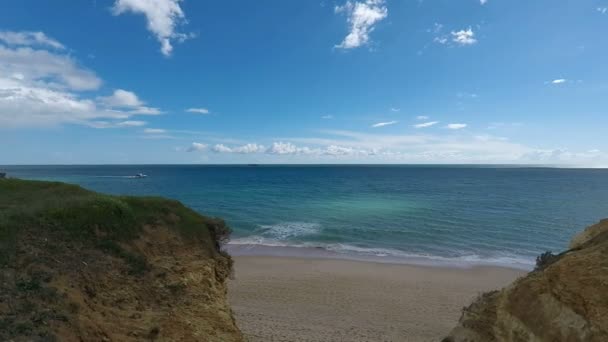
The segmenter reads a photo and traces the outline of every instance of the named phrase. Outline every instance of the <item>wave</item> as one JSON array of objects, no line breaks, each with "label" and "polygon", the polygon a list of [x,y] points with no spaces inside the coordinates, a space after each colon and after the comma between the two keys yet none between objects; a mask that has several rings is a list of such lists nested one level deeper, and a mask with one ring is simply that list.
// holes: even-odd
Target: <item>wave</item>
[{"label": "wave", "polygon": [[314,257],[348,259],[379,262],[434,266],[449,266],[460,267],[483,266],[498,266],[529,270],[533,268],[535,261],[529,257],[507,253],[496,253],[490,256],[469,253],[451,257],[420,253],[411,253],[399,250],[387,248],[370,248],[341,243],[287,242],[261,236],[250,236],[242,238],[233,239],[229,244],[229,248],[235,255],[273,255]]},{"label": "wave", "polygon": [[307,235],[311,235],[319,233],[321,229],[321,225],[317,223],[301,222],[283,222],[271,225],[260,225],[256,232],[262,235],[261,237],[272,238],[272,239],[283,240]]}]

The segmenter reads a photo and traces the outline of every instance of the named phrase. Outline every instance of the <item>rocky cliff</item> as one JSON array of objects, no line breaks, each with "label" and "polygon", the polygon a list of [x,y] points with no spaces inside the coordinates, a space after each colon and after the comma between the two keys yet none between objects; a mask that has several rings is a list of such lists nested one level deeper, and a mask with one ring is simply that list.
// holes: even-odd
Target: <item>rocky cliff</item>
[{"label": "rocky cliff", "polygon": [[173,341],[243,341],[242,335],[236,326],[226,299],[226,279],[231,274],[232,259],[219,248],[229,232],[223,221],[201,216],[175,201],[151,197],[146,198],[102,195],[68,184],[2,179],[0,183],[0,340],[27,341],[135,341],[148,340]]},{"label": "rocky cliff", "polygon": [[458,325],[443,342],[489,341],[608,341],[608,220],[603,220],[597,224],[589,227],[572,240],[569,250],[557,255],[547,253],[538,258],[537,269],[502,290],[483,294],[472,304],[464,309]]}]

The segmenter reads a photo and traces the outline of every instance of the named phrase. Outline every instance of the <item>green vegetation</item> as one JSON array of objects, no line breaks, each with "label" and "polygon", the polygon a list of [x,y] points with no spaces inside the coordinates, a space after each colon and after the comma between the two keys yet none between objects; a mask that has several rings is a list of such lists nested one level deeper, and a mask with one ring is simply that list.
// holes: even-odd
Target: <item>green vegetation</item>
[{"label": "green vegetation", "polygon": [[554,254],[550,251],[547,251],[543,253],[536,257],[536,260],[535,271],[541,271],[550,265],[559,260],[560,256],[559,254]]},{"label": "green vegetation", "polygon": [[66,232],[79,241],[94,242],[96,247],[121,258],[131,265],[134,273],[140,273],[146,270],[145,259],[123,249],[119,243],[135,239],[145,225],[161,225],[178,230],[185,238],[194,239],[209,247],[204,249],[220,254],[221,244],[227,241],[230,231],[223,220],[205,217],[186,207],[177,201],[156,197],[113,196],[92,192],[75,185],[56,182],[29,181],[13,179],[0,179],[0,265],[6,264],[13,256],[19,233],[29,228]]}]

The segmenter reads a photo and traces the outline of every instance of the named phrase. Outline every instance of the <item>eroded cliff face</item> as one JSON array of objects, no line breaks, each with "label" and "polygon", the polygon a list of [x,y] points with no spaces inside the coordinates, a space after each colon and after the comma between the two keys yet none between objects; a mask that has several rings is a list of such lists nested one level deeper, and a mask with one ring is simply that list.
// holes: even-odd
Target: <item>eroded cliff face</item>
[{"label": "eroded cliff face", "polygon": [[[226,297],[227,291],[226,279],[231,273],[232,259],[220,250],[214,226],[224,222],[203,217],[175,202],[161,199],[115,198],[86,197],[91,193],[81,190],[68,196],[77,196],[77,208],[67,202],[60,205],[46,203],[31,210],[15,212],[14,207],[24,204],[3,200],[4,189],[0,186],[0,236],[3,249],[3,262],[0,266],[0,340],[25,341],[228,341],[244,341],[236,325]],[[67,192],[61,184],[48,195]],[[137,225],[129,235],[123,232],[132,225]],[[94,207],[81,218],[77,214]],[[130,223],[123,226],[124,219]],[[181,225],[183,232],[176,228]]]},{"label": "eroded cliff face", "polygon": [[463,310],[459,323],[443,341],[448,342],[487,341],[608,341],[608,220],[604,220],[588,228],[573,239],[569,250],[550,259],[538,269],[519,279],[504,289],[482,295],[472,304]]},{"label": "eroded cliff face", "polygon": [[145,271],[134,271],[133,266],[124,260],[86,245],[72,242],[68,239],[59,240],[57,234],[30,234],[21,238],[15,268],[4,268],[2,276],[2,305],[0,310],[6,334],[11,329],[15,340],[30,340],[37,337],[61,341],[139,341],[143,340],[200,341],[243,341],[226,300],[226,278],[230,273],[229,261],[221,257],[209,258],[194,241],[186,241],[169,228],[147,226],[142,236],[131,244],[122,244],[124,249],[142,255],[146,264]]}]

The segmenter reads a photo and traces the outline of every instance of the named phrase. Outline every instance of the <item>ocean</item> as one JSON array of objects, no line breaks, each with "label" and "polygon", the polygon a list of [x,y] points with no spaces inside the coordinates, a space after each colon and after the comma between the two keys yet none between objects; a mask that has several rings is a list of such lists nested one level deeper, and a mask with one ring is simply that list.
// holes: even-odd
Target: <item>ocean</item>
[{"label": "ocean", "polygon": [[[233,230],[230,248],[237,253],[301,254],[395,262],[465,266],[474,265],[497,265],[528,269],[533,267],[536,256],[545,251],[562,251],[576,232],[608,216],[608,169],[573,169],[502,166],[336,166],[217,166],[195,165],[105,165],[101,166],[1,166],[10,176],[27,179],[52,180],[78,184],[88,189],[110,194],[157,195],[179,200],[202,214],[224,218]],[[137,173],[147,174],[146,178],[132,178]]]}]

